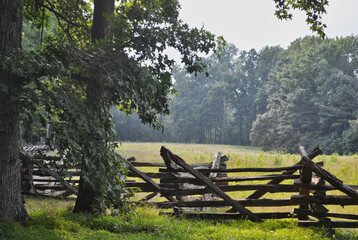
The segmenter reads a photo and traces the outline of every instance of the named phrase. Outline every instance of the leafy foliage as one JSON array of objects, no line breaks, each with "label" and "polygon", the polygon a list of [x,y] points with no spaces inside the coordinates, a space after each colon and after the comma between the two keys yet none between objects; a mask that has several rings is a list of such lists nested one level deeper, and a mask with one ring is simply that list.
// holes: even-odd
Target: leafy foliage
[{"label": "leafy foliage", "polygon": [[321,38],[325,37],[324,29],[326,28],[326,24],[322,23],[322,15],[326,13],[326,6],[328,6],[329,0],[323,0],[313,1],[305,0],[301,1],[299,0],[275,0],[276,6],[276,10],[275,14],[279,19],[283,20],[292,19],[293,17],[292,13],[288,11],[292,9],[297,9],[302,11],[306,13],[306,22],[310,27],[313,32],[317,32]]},{"label": "leafy foliage", "polygon": [[[114,151],[116,147],[111,116],[107,110],[114,105],[119,106],[120,110],[128,114],[136,112],[143,123],[149,124],[156,128],[161,127],[157,116],[168,113],[169,94],[175,92],[171,80],[171,73],[174,61],[167,56],[165,50],[170,47],[178,50],[182,55],[182,59],[189,73],[201,72],[206,66],[198,55],[199,52],[215,51],[217,44],[224,44],[223,40],[202,29],[191,28],[178,18],[179,5],[177,1],[120,1],[116,7],[114,16],[105,16],[113,22],[112,34],[105,40],[90,42],[90,32],[92,21],[92,11],[91,4],[85,1],[26,1],[24,15],[37,27],[43,31],[46,25],[52,24],[56,31],[47,32],[42,48],[30,47],[36,51],[17,51],[1,56],[1,67],[16,77],[21,84],[21,89],[5,84],[1,85],[3,91],[13,90],[14,101],[21,102],[24,127],[32,128],[33,132],[42,132],[45,123],[51,123],[53,139],[52,147],[58,149],[60,155],[67,155],[65,166],[81,168],[83,178],[96,191],[96,195],[108,206],[120,207],[129,193],[125,189],[123,183],[126,171],[126,167],[123,161],[115,156]],[[28,121],[34,112],[37,118],[35,122]],[[54,16],[57,21],[56,25],[51,20]],[[33,130],[36,122],[38,131]]]}]

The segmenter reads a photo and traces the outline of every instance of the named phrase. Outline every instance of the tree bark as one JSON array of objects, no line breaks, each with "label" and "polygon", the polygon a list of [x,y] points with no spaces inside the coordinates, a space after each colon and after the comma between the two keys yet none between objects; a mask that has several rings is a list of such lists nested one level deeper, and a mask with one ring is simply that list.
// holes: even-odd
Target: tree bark
[{"label": "tree bark", "polygon": [[79,184],[79,189],[75,205],[73,212],[77,213],[82,212],[92,213],[95,211],[95,207],[98,205],[96,201],[96,195],[94,190],[92,186],[84,180],[85,179],[81,176]]},{"label": "tree bark", "polygon": [[[25,221],[28,217],[21,194],[21,164],[19,152],[20,131],[19,116],[19,104],[17,100],[17,95],[21,89],[21,82],[5,70],[0,68],[0,84],[7,86],[7,90],[0,90],[0,222],[9,221]],[[0,54],[5,54],[15,49],[21,49],[22,24],[23,6],[22,0],[0,0]]]},{"label": "tree bark", "polygon": [[94,0],[94,15],[92,29],[91,36],[92,42],[96,42],[98,40],[107,40],[110,34],[112,26],[112,21],[107,17],[113,16],[114,12],[114,0]]},{"label": "tree bark", "polygon": [[[92,42],[96,43],[95,42],[99,40],[107,40],[111,30],[112,22],[108,17],[113,16],[114,12],[114,0],[94,0],[94,15],[91,36]],[[93,213],[98,206],[99,208],[99,204],[96,198],[96,192],[91,185],[84,180],[82,175],[80,179],[79,189],[74,210],[74,212],[86,212]],[[102,111],[106,111],[106,109],[102,109],[100,102],[100,97],[102,93],[101,88],[95,80],[91,81],[87,87],[87,98],[93,110],[98,114]],[[81,170],[83,172],[85,168]]]}]

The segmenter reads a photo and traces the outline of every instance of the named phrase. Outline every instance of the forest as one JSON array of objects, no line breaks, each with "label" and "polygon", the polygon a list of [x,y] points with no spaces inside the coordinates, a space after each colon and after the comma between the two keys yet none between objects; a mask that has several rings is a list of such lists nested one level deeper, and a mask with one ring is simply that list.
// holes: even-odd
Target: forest
[{"label": "forest", "polygon": [[350,154],[358,152],[358,37],[353,35],[348,37],[323,40],[319,37],[309,36],[294,40],[286,50],[278,46],[268,46],[260,50],[241,51],[235,46],[231,44],[225,47],[219,59],[215,55],[204,59],[209,67],[206,73],[188,75],[182,67],[176,65],[173,78],[173,85],[178,93],[171,96],[170,115],[161,118],[163,132],[143,125],[136,115],[128,115],[112,108],[117,136],[120,141],[158,141],[192,143],[206,143],[259,146],[266,150],[279,150],[285,152],[295,152],[300,144],[310,149],[318,146],[328,153]]}]

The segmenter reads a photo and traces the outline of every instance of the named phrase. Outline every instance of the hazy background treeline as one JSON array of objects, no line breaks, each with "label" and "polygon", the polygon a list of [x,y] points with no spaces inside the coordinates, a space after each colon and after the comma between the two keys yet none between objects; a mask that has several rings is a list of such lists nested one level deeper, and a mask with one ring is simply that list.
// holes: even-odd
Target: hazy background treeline
[{"label": "hazy background treeline", "polygon": [[[303,145],[309,150],[319,145],[326,153],[358,153],[358,35],[343,38],[322,40],[317,37],[308,37],[297,39],[286,49],[278,47],[266,47],[260,50],[240,51],[233,45],[227,45],[219,60],[215,55],[205,59],[212,67],[208,69],[209,77],[204,73],[197,76],[186,74],[184,69],[177,67],[173,77],[174,85],[178,95],[173,95],[170,109],[172,114],[161,118],[164,128],[164,132],[143,125],[135,114],[128,116],[113,107],[112,112],[119,141],[129,141],[201,143],[208,143],[259,146],[266,150],[277,149],[288,152],[297,152],[297,145]],[[22,142],[38,142],[46,129],[46,123],[36,116],[46,114],[41,104],[32,112],[22,114]],[[24,21],[23,47],[29,50],[39,48],[43,40],[41,36],[50,36],[52,28],[36,29],[31,22]]]},{"label": "hazy background treeline", "polygon": [[162,118],[164,132],[155,130],[143,125],[135,115],[127,115],[114,108],[112,110],[117,133],[120,141],[159,141],[193,143],[209,143],[259,146],[265,149],[277,149],[289,152],[297,152],[297,145],[303,145],[309,150],[319,145],[326,153],[358,153],[358,36],[352,36],[343,38],[322,40],[316,37],[297,38],[286,50],[279,47],[266,47],[260,50],[240,51],[233,45],[227,45],[220,59],[213,56],[205,59],[212,67],[208,69],[209,77],[204,73],[197,76],[187,74],[178,66],[173,77],[178,95],[173,96],[170,108],[171,114]]}]

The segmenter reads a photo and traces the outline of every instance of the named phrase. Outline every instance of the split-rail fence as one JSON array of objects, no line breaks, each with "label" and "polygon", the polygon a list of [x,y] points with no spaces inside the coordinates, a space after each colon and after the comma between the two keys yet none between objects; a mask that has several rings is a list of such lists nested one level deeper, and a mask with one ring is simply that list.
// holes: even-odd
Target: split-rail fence
[{"label": "split-rail fence", "polygon": [[[147,195],[131,203],[136,204],[148,204],[161,209],[172,209],[172,212],[165,211],[161,214],[167,214],[191,218],[212,219],[238,219],[245,218],[259,223],[265,219],[280,218],[297,218],[299,226],[323,226],[329,228],[358,228],[358,215],[350,214],[331,213],[325,206],[330,205],[358,205],[358,186],[345,184],[323,168],[323,162],[312,162],[314,158],[323,152],[318,148],[307,154],[302,146],[300,149],[301,160],[292,166],[286,167],[262,168],[227,168],[228,157],[216,153],[211,163],[188,164],[180,157],[163,146],[159,151],[164,163],[137,162],[134,157],[126,159],[118,154],[118,157],[127,162],[129,168],[128,177],[135,177],[136,180],[126,180],[126,186]],[[70,179],[60,176],[57,171],[58,168],[52,168],[37,164],[39,156],[23,149],[21,153],[22,161],[22,188],[23,194],[64,198],[77,195],[78,177]],[[232,192],[250,191],[250,195],[243,199],[233,199]],[[274,198],[266,193],[289,193],[289,198]],[[45,157],[46,161],[61,165],[61,157]],[[340,190],[341,195],[327,195],[332,190]],[[276,211],[254,211],[254,209],[266,209],[271,207]],[[80,172],[75,170],[71,172],[71,176],[79,176]],[[282,208],[292,207],[292,211],[278,211]],[[229,208],[224,212],[217,209]],[[45,158],[41,154],[42,161]],[[151,169],[145,172],[145,168]],[[340,221],[335,219],[346,219]]]}]

